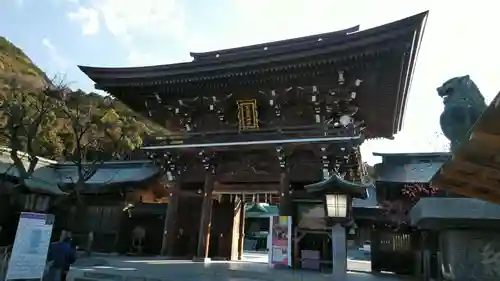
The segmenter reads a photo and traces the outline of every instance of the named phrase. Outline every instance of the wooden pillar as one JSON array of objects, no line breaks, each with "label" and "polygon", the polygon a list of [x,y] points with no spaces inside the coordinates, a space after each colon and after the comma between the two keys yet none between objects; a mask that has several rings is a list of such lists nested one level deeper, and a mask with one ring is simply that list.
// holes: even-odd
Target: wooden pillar
[{"label": "wooden pillar", "polygon": [[163,237],[162,244],[161,255],[173,257],[175,254],[175,247],[177,240],[177,229],[178,209],[180,193],[180,180],[176,180],[178,181],[170,187],[169,194],[169,199],[167,207],[167,212],[165,220]]},{"label": "wooden pillar", "polygon": [[382,261],[381,259],[382,255],[381,256],[382,251],[380,250],[381,246],[381,244],[380,237],[381,239],[380,231],[376,225],[374,228],[373,226],[370,233],[371,243],[371,253],[370,257],[371,263],[371,271],[375,273],[380,273],[382,269],[380,265]]},{"label": "wooden pillar", "polygon": [[244,247],[245,227],[245,205],[244,196],[242,195],[238,198],[240,198],[239,205],[239,214],[238,212],[239,218],[238,217],[239,222],[239,226],[238,224],[239,229],[238,246],[238,255],[237,259],[242,261]]},{"label": "wooden pillar", "polygon": [[210,237],[211,220],[212,212],[212,205],[213,201],[212,199],[213,191],[214,187],[215,177],[210,171],[208,171],[205,178],[204,187],[204,195],[202,205],[200,224],[196,257],[195,260],[205,261],[208,257],[208,253]]},{"label": "wooden pillar", "polygon": [[281,173],[280,180],[280,190],[279,215],[282,216],[292,216],[291,200],[290,191],[290,186],[289,173],[287,169]]},{"label": "wooden pillar", "polygon": [[161,250],[159,254],[169,256],[175,256],[175,246],[177,242],[178,222],[178,211],[179,199],[181,188],[181,181],[179,165],[179,154],[173,154],[168,151],[163,159],[165,161],[163,167],[167,180],[171,182],[175,180],[174,184],[169,185],[169,201],[167,207],[167,212],[165,217]]},{"label": "wooden pillar", "polygon": [[[231,196],[227,194],[219,196],[219,211],[217,215],[215,212],[217,209],[213,208],[212,218],[217,218],[212,221],[212,236],[215,232],[217,236],[211,239],[211,241],[217,241],[218,248],[217,249],[217,253],[209,253],[214,257],[216,257],[222,260],[231,260],[233,257],[233,243],[236,230],[234,228],[235,221],[234,216],[235,207],[234,203],[231,199]],[[218,231],[214,231],[215,224],[218,228]]]},{"label": "wooden pillar", "polygon": [[283,147],[276,147],[277,156],[281,169],[280,180],[279,193],[280,197],[279,206],[279,216],[292,216],[292,211],[290,191],[290,171],[287,156]]}]

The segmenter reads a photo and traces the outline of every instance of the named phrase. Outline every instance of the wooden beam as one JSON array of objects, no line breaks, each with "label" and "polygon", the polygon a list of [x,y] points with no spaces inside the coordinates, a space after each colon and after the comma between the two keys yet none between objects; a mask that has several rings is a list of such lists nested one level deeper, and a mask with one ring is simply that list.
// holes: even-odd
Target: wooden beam
[{"label": "wooden beam", "polygon": [[157,150],[162,151],[172,149],[207,149],[217,148],[221,150],[226,150],[231,147],[246,147],[251,146],[268,148],[274,145],[281,145],[299,143],[325,143],[336,142],[355,141],[362,138],[361,133],[353,136],[344,136],[342,133],[337,136],[297,138],[287,138],[272,140],[268,139],[260,140],[240,141],[226,142],[200,143],[182,144],[175,144],[155,146],[149,146],[143,147],[140,149],[152,151]]},{"label": "wooden beam", "polygon": [[[454,193],[469,197],[482,199],[491,202],[496,203],[500,203],[500,190],[496,189],[491,189],[491,187],[482,185],[482,183],[477,181],[470,182],[470,179],[465,179],[454,176],[446,175],[448,176],[442,176],[434,183],[441,187],[442,187]],[[485,192],[489,190],[491,192]]]},{"label": "wooden beam", "polygon": [[235,174],[221,174],[217,175],[217,181],[221,183],[238,183],[236,182],[245,183],[251,183],[268,182],[266,183],[273,182],[279,182],[279,174],[277,173],[264,174],[260,174],[244,172],[240,173],[237,170]]},{"label": "wooden beam", "polygon": [[491,187],[491,189],[500,190],[498,186],[500,179],[500,175],[499,177],[500,170],[492,168],[488,166],[481,165],[481,163],[474,163],[463,161],[456,161],[450,168],[451,171],[445,171],[445,174],[449,173],[452,174],[460,174],[464,173],[468,175],[472,174],[474,178],[478,181],[483,183],[483,184]]},{"label": "wooden beam", "polygon": [[500,135],[492,134],[487,133],[485,132],[474,130],[471,135],[470,140],[470,141],[479,142],[485,145],[496,148],[497,150],[500,149]]},{"label": "wooden beam", "polygon": [[481,173],[476,171],[467,172],[460,170],[455,169],[451,170],[445,172],[444,175],[449,179],[454,179],[455,182],[461,182],[467,186],[471,184],[474,186],[481,185],[485,188],[495,191],[498,190],[497,183],[498,185],[498,181],[492,181],[487,179],[483,177]]},{"label": "wooden beam", "polygon": [[186,190],[179,190],[178,192],[180,196],[185,197],[202,197],[204,196],[203,193],[197,193],[196,191]]},{"label": "wooden beam", "polygon": [[480,141],[476,139],[471,139],[464,144],[457,152],[455,152],[452,158],[452,163],[459,161],[466,161],[479,164],[483,166],[488,166],[500,170],[500,165],[498,162],[497,158],[499,147],[497,144],[493,144]]},{"label": "wooden beam", "polygon": [[236,193],[240,194],[244,192],[249,193],[273,193],[279,191],[279,183],[259,183],[227,184],[216,182],[214,188],[214,192],[221,193]]}]

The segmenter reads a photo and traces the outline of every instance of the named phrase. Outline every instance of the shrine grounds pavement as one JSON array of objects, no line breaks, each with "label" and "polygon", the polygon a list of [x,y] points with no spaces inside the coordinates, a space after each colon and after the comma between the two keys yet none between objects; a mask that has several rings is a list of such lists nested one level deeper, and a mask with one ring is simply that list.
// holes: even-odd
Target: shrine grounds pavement
[{"label": "shrine grounds pavement", "polygon": [[[145,258],[110,256],[96,256],[89,258],[82,258],[71,268],[66,280],[71,281],[102,281],[106,280],[121,281],[307,281],[333,281],[332,277],[328,274],[307,271],[286,269],[270,269],[266,263],[259,262],[237,261],[229,262],[213,261],[209,263],[198,263],[190,261],[171,260],[162,258]],[[360,271],[349,271],[345,281],[407,281],[411,279],[389,274],[385,275],[376,275],[362,271],[364,262],[353,267],[360,267]],[[352,268],[355,261],[349,260],[349,267]]]}]

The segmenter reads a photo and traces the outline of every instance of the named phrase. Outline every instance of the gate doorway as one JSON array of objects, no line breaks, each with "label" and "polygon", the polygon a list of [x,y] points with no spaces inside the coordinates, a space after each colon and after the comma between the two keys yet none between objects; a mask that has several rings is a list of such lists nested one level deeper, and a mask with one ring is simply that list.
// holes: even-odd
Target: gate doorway
[{"label": "gate doorway", "polygon": [[254,194],[244,194],[243,197],[245,201],[244,237],[242,261],[261,263],[269,263],[269,250],[271,246],[270,229],[270,217],[279,215],[279,207],[277,203],[279,200],[278,194],[262,193],[258,193]]},{"label": "gate doorway", "polygon": [[399,274],[411,275],[414,274],[415,256],[413,252],[412,233],[411,231],[394,231],[387,228],[379,227],[372,230],[371,253],[371,266],[373,272],[391,272]]}]

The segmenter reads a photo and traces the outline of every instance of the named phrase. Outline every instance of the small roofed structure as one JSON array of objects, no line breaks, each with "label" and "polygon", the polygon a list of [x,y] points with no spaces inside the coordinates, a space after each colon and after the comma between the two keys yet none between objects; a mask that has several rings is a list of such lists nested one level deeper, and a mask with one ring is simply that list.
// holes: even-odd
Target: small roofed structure
[{"label": "small roofed structure", "polygon": [[[138,254],[131,241],[133,231],[137,228],[145,231],[148,238],[141,243],[140,254],[157,255],[162,242],[162,232],[167,210],[167,204],[168,190],[162,182],[162,170],[150,160],[136,160],[134,161],[111,161],[100,164],[95,172],[86,182],[83,190],[79,190],[79,195],[83,204],[63,205],[55,209],[59,229],[70,230],[76,242],[81,248],[91,251],[129,253]],[[73,195],[74,186],[78,178],[77,167],[72,163],[65,162],[46,167],[48,173],[52,174],[53,180],[65,191]]]},{"label": "small roofed structure", "polygon": [[[47,175],[45,167],[53,165],[57,162],[40,157],[38,157],[38,161],[34,171],[29,178],[24,180],[25,187],[30,192],[52,195],[63,195],[66,193],[60,189],[57,183],[53,181],[53,175]],[[0,194],[2,190],[2,185],[8,186],[7,182],[11,180],[16,181],[19,177],[20,172],[17,169],[10,155],[12,149],[5,147],[0,147],[0,176],[5,179],[0,186]],[[23,152],[18,152],[18,155],[26,169],[28,169],[29,163],[27,154]],[[8,193],[13,190],[3,190]],[[14,185],[10,186],[14,188]]]},{"label": "small roofed structure", "polygon": [[[160,172],[160,168],[148,160],[141,161],[110,161],[102,163],[96,171],[86,182],[86,186],[88,189],[81,192],[100,193],[110,185],[133,183],[144,181],[158,176]],[[29,178],[25,180],[25,187],[31,192],[52,195],[67,195],[66,188],[77,182],[78,177],[77,166],[72,162],[58,162],[40,157],[33,173]],[[14,180],[20,176],[15,165],[10,157],[10,148],[0,147],[0,175]],[[28,155],[22,152],[17,152],[26,167],[30,165],[27,160]]]},{"label": "small roofed structure", "polygon": [[376,197],[380,205],[379,215],[375,221],[371,230],[371,259],[372,271],[386,271],[404,274],[418,274],[420,270],[416,263],[414,246],[420,241],[419,234],[416,230],[422,218],[418,218],[417,223],[409,214],[415,203],[423,200],[425,196],[434,196],[439,195],[429,188],[429,184],[432,177],[441,166],[445,162],[450,158],[450,154],[446,152],[433,152],[431,153],[373,153],[382,158],[382,162],[374,165],[375,173]]},{"label": "small roofed structure", "polygon": [[[19,173],[10,156],[10,148],[0,147],[0,198],[0,226],[4,229],[0,233],[0,245],[11,243],[14,238],[19,212],[50,212],[56,215],[54,229],[55,237],[63,230],[71,232],[77,243],[85,248],[89,246],[87,242],[91,232],[93,239],[90,249],[110,252],[115,251],[127,252],[128,248],[128,235],[122,235],[138,224],[151,232],[144,251],[148,254],[156,254],[162,242],[162,222],[158,224],[159,219],[164,221],[167,209],[164,201],[158,199],[167,198],[167,190],[160,181],[163,173],[159,167],[148,160],[140,161],[112,161],[99,164],[94,173],[86,182],[83,190],[77,190],[82,204],[75,203],[75,192],[74,186],[78,179],[77,166],[71,162],[58,162],[43,158],[39,158],[33,173],[21,183],[19,179]],[[25,153],[18,152],[18,156],[26,167],[30,166]],[[130,212],[124,212],[124,206],[132,207]]]},{"label": "small roofed structure", "polygon": [[433,152],[431,153],[373,153],[374,156],[382,157],[382,163],[379,163],[374,166],[376,176],[375,180],[380,183],[404,183],[408,184],[415,183],[429,183],[434,175],[439,169],[451,156],[451,154],[447,152]]},{"label": "small roofed structure", "polygon": [[368,190],[374,186],[371,184],[358,184],[344,180],[339,174],[335,174],[327,179],[323,181],[304,186],[305,190],[310,193],[319,193],[323,194],[331,192],[339,193],[351,196],[353,198],[364,199],[368,199]]},{"label": "small roofed structure", "polygon": [[[110,192],[110,188],[115,187],[118,185],[132,185],[136,183],[144,182],[156,178],[160,175],[161,169],[151,161],[147,160],[138,160],[134,161],[112,161],[104,162],[86,182],[86,190],[81,192],[88,194],[98,194]],[[56,163],[49,167],[52,171],[46,173],[52,173],[53,181],[64,189],[64,187],[68,187],[76,183],[78,178],[78,173],[76,165],[72,162]]]},{"label": "small roofed structure", "polygon": [[494,99],[487,108],[471,130],[470,138],[454,151],[451,160],[445,163],[432,179],[432,184],[437,187],[459,194],[495,203],[500,203],[500,187],[499,189],[500,178],[500,93]]}]

